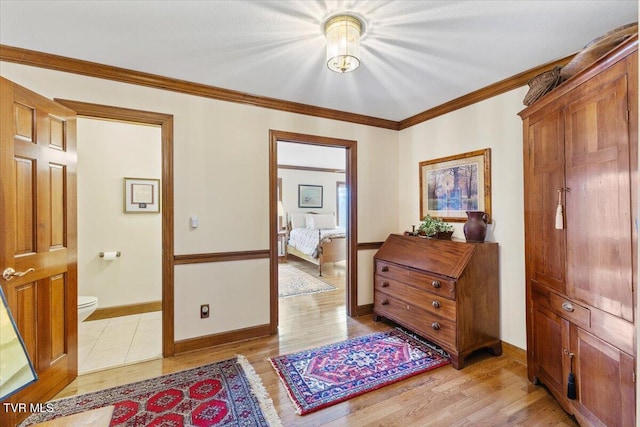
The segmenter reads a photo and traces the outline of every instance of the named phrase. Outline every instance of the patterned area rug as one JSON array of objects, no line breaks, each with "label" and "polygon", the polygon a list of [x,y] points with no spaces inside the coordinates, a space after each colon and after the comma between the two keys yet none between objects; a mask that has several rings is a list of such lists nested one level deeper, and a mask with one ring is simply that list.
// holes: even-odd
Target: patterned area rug
[{"label": "patterned area rug", "polygon": [[287,297],[324,292],[335,290],[335,287],[320,280],[288,264],[279,264],[279,297]]},{"label": "patterned area rug", "polygon": [[109,405],[115,406],[110,426],[270,426],[282,426],[277,413],[253,368],[242,355],[235,358],[192,369],[109,389],[49,402],[48,411],[31,415],[20,427]]},{"label": "patterned area rug", "polygon": [[412,376],[449,364],[450,358],[446,352],[434,345],[398,329],[377,333],[309,350],[269,359],[279,376],[296,408],[297,413],[303,415],[338,403]]}]

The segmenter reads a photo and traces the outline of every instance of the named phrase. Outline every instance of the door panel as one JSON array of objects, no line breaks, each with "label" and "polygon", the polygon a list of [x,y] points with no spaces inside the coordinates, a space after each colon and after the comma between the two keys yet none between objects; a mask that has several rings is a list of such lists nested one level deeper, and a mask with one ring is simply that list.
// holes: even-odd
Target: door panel
[{"label": "door panel", "polygon": [[541,306],[536,303],[534,312],[535,320],[535,347],[534,354],[535,360],[534,367],[534,375],[552,390],[556,395],[561,394],[566,389],[565,384],[566,372],[565,359],[563,351],[569,348],[569,322]]},{"label": "door panel", "polygon": [[591,334],[572,325],[572,348],[576,355],[575,368],[577,383],[577,404],[581,406],[581,411],[593,425],[605,425],[610,427],[634,425],[634,384],[633,380],[634,364],[633,358]]},{"label": "door panel", "polygon": [[16,196],[15,200],[16,206],[16,211],[21,213],[17,219],[16,234],[16,240],[15,255],[22,255],[35,252],[36,248],[34,224],[35,196],[36,191],[35,186],[36,176],[35,171],[36,169],[33,160],[20,158],[15,158],[14,162],[16,181]]},{"label": "door panel", "polygon": [[[10,268],[27,274],[0,280],[10,308],[30,355],[39,380],[7,400],[13,402],[40,403],[50,399],[77,376],[77,298],[76,237],[76,170],[75,113],[67,108],[0,77],[2,105],[0,139],[0,234],[5,237],[0,241],[0,271]],[[29,414],[1,411],[0,425],[14,425]]]},{"label": "door panel", "polygon": [[575,89],[577,100],[569,105],[565,118],[566,138],[567,187],[571,190],[567,193],[567,236],[573,244],[568,248],[567,259],[568,295],[626,320],[633,321],[632,266],[632,229],[629,167],[630,163],[626,74],[620,70],[626,64],[621,63]]},{"label": "door panel", "polygon": [[529,131],[529,163],[528,170],[530,170],[528,200],[526,205],[530,212],[528,212],[527,237],[528,253],[533,257],[529,261],[531,279],[560,292],[565,293],[565,258],[554,254],[564,254],[566,244],[564,230],[555,229],[556,210],[558,202],[558,190],[564,188],[564,171],[563,130],[560,110],[556,109],[539,117],[531,117]]},{"label": "door panel", "polygon": [[49,249],[57,249],[64,248],[65,244],[65,226],[66,222],[65,209],[65,190],[64,179],[66,175],[65,165],[49,164],[50,200],[49,210],[51,214],[51,229],[49,245]]},{"label": "door panel", "polygon": [[65,309],[65,282],[64,275],[58,275],[50,278],[49,289],[49,302],[50,320],[50,363],[64,356],[66,352],[65,325],[65,320],[66,316]]},{"label": "door panel", "polygon": [[37,309],[36,305],[37,299],[37,294],[36,283],[32,282],[16,288],[13,297],[13,301],[11,301],[11,296],[7,296],[9,307],[15,307],[14,318],[18,328],[21,333],[30,357],[34,364],[37,359],[36,330],[37,324]]}]

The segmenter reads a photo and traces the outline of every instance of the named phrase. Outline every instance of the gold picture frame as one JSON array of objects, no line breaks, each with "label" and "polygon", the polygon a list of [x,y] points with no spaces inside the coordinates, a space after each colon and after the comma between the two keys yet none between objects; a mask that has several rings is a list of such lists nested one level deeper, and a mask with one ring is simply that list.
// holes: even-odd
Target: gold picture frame
[{"label": "gold picture frame", "polygon": [[160,179],[136,178],[124,177],[123,205],[124,213],[160,213]]},{"label": "gold picture frame", "polygon": [[482,211],[487,213],[490,223],[491,221],[491,167],[490,156],[491,152],[489,148],[426,161],[419,162],[420,193],[420,220],[428,215],[440,218],[448,222],[467,222],[466,211]]}]

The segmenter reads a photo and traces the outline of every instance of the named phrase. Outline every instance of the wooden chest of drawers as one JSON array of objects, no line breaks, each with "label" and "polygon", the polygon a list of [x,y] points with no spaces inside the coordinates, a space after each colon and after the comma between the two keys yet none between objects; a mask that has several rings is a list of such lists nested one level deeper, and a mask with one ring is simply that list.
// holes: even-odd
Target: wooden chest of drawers
[{"label": "wooden chest of drawers", "polygon": [[501,354],[501,342],[499,338],[499,293],[498,270],[498,243],[473,243],[419,238],[411,236],[390,235],[374,257],[374,320],[384,317],[439,345],[451,355],[452,365],[457,369],[461,369],[467,356],[474,351],[486,347],[495,355]]}]

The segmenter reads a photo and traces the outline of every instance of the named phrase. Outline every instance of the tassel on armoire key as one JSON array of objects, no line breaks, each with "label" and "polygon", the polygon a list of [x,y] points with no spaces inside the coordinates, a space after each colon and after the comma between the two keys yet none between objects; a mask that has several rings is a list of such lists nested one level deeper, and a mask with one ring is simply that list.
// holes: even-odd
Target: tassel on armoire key
[{"label": "tassel on armoire key", "polygon": [[564,229],[563,213],[562,200],[562,193],[563,189],[559,189],[558,192],[558,202],[555,219],[555,229]]},{"label": "tassel on armoire key", "polygon": [[567,390],[567,397],[570,399],[575,400],[576,398],[576,390],[575,377],[572,369],[574,353],[569,353],[570,361],[570,372],[568,377]]}]

